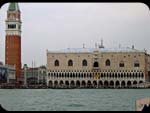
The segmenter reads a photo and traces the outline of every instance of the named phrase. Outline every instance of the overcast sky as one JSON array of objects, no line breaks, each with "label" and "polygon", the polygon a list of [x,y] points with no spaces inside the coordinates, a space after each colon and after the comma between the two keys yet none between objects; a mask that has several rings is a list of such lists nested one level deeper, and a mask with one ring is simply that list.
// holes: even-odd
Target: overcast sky
[{"label": "overcast sky", "polygon": [[[32,60],[36,61],[36,66],[46,64],[46,49],[53,51],[68,48],[82,48],[83,42],[86,48],[91,48],[95,47],[95,42],[100,43],[100,41],[103,37],[104,42],[104,46],[107,48],[119,47],[119,43],[123,47],[130,47],[134,45],[136,49],[142,50],[145,48],[150,54],[150,13],[149,9],[145,4],[139,3],[79,3],[18,3],[21,11],[22,25],[22,65],[26,63],[30,67],[32,64]],[[0,10],[0,60],[5,62],[5,27],[6,13],[9,4],[4,4]]]}]

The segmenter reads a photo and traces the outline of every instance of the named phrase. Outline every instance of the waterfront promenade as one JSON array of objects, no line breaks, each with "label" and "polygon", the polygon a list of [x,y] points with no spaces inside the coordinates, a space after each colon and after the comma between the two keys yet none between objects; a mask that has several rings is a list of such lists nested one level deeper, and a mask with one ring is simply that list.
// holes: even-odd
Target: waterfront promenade
[{"label": "waterfront promenade", "polygon": [[27,86],[23,85],[19,85],[17,86],[13,84],[5,84],[7,83],[0,85],[0,89],[145,89],[150,88],[150,83],[148,82],[146,83],[138,84],[137,86],[127,87],[96,87],[92,86],[88,87],[81,87],[83,86],[78,87],[74,87],[68,86],[70,87],[64,86],[58,86],[50,87],[46,85],[25,85]]}]

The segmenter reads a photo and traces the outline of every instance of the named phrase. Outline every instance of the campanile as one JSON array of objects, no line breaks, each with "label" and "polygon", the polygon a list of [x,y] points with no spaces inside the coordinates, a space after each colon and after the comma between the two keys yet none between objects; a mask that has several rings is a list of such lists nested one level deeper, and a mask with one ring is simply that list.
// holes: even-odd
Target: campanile
[{"label": "campanile", "polygon": [[6,32],[5,49],[5,64],[11,65],[15,66],[16,72],[16,81],[18,84],[21,73],[21,13],[19,8],[18,3],[10,3],[8,9],[7,13],[6,26]]}]

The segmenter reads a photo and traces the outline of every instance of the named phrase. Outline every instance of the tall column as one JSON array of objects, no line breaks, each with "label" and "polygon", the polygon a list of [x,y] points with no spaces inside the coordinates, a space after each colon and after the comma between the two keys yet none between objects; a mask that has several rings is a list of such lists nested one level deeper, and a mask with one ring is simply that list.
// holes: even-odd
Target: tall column
[{"label": "tall column", "polygon": [[25,66],[24,71],[24,86],[27,86],[27,68]]}]

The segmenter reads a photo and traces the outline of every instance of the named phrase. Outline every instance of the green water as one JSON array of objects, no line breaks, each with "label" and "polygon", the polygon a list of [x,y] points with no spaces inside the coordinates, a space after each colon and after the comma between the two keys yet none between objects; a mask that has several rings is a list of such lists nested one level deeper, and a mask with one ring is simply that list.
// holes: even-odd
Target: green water
[{"label": "green water", "polygon": [[139,98],[148,97],[150,97],[150,89],[0,89],[0,103],[6,110],[11,111],[134,111],[135,109],[135,100]]}]

